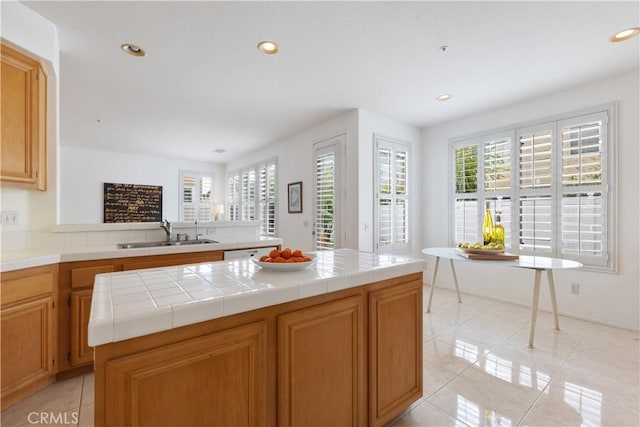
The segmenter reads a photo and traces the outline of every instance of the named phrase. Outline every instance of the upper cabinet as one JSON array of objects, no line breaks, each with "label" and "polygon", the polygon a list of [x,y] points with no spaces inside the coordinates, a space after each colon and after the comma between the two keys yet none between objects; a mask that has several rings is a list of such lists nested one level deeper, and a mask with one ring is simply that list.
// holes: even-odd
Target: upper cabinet
[{"label": "upper cabinet", "polygon": [[0,47],[1,65],[1,104],[0,108],[1,148],[0,181],[25,188],[46,191],[46,163],[47,159],[46,130],[46,93],[47,77],[40,62],[2,43]]}]

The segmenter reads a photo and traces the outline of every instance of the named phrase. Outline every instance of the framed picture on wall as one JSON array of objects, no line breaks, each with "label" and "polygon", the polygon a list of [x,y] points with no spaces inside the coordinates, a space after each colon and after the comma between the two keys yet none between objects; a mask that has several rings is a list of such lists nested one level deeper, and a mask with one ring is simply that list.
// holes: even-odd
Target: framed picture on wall
[{"label": "framed picture on wall", "polygon": [[302,182],[288,183],[288,213],[303,213],[302,206]]}]

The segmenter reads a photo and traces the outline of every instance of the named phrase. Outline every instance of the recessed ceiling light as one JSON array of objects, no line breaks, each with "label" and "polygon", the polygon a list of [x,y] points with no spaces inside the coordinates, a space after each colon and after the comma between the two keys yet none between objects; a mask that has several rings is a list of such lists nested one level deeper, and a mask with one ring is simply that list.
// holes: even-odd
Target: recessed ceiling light
[{"label": "recessed ceiling light", "polygon": [[624,30],[617,33],[613,36],[611,38],[611,42],[619,42],[624,41],[640,34],[640,27],[633,27]]},{"label": "recessed ceiling light", "polygon": [[275,42],[269,41],[261,41],[257,46],[260,51],[266,54],[273,54],[277,53],[279,49],[277,44]]},{"label": "recessed ceiling light", "polygon": [[221,154],[227,151],[226,149],[218,148],[217,148],[212,151],[215,153]]},{"label": "recessed ceiling light", "polygon": [[146,56],[146,52],[141,47],[131,44],[126,43],[128,44],[123,44],[121,45],[121,49],[126,53],[135,56],[141,57]]},{"label": "recessed ceiling light", "polygon": [[435,99],[439,101],[445,101],[449,100],[452,96],[451,94],[444,94],[437,96]]}]

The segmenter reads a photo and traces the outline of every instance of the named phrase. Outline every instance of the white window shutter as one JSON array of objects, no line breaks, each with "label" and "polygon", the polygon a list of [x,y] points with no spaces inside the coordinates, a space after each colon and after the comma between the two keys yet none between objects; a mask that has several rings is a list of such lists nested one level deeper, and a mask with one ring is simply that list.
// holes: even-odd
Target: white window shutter
[{"label": "white window shutter", "polygon": [[316,152],[315,163],[315,179],[316,199],[315,203],[316,209],[315,216],[315,246],[316,250],[327,250],[335,248],[334,218],[336,198],[335,176],[336,158],[335,145]]}]

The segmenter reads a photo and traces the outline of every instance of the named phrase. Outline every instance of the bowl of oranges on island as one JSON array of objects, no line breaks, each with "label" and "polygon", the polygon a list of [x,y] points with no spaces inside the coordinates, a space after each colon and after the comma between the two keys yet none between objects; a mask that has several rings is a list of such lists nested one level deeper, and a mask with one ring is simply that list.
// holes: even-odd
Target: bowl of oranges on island
[{"label": "bowl of oranges on island", "polygon": [[316,255],[312,254],[306,254],[298,249],[293,250],[288,248],[281,250],[273,249],[268,255],[264,255],[257,259],[252,257],[252,261],[263,269],[277,271],[294,271],[304,269],[314,264],[317,260]]}]

